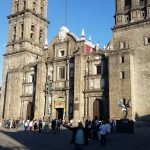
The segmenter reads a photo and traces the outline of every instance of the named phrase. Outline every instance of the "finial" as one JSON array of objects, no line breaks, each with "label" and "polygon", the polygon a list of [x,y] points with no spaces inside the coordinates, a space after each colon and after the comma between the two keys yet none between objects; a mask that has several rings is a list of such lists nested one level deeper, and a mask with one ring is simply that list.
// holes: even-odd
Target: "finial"
[{"label": "finial", "polygon": [[48,39],[46,38],[45,40],[44,49],[48,49]]},{"label": "finial", "polygon": [[82,29],[81,38],[83,40],[85,40],[85,34],[84,29]]},{"label": "finial", "polygon": [[103,50],[107,49],[106,48],[105,44],[103,47]]},{"label": "finial", "polygon": [[95,46],[96,51],[100,50],[99,49],[99,43],[97,42]]},{"label": "finial", "polygon": [[108,44],[107,49],[110,50],[110,45],[109,46]]},{"label": "finial", "polygon": [[89,37],[89,41],[91,42],[92,41],[91,34]]}]

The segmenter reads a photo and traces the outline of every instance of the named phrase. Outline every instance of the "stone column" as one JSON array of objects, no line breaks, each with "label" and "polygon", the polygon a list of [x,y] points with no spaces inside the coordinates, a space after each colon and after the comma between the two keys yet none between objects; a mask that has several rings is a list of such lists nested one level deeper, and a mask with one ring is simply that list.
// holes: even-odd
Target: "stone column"
[{"label": "stone column", "polygon": [[27,111],[28,101],[23,101],[23,117],[26,121],[27,117]]},{"label": "stone column", "polygon": [[89,97],[87,97],[87,117],[89,117]]},{"label": "stone column", "polygon": [[95,99],[96,98],[91,97],[89,98],[88,107],[88,117],[91,119],[93,119],[93,103]]},{"label": "stone column", "polygon": [[69,90],[67,90],[69,86],[69,80],[70,68],[69,70],[70,67],[69,60],[67,60],[66,65],[66,88],[65,86],[66,89],[65,94],[65,98],[66,102],[65,100],[66,106],[65,104],[66,109],[65,107],[66,114],[65,112],[66,119],[68,119],[69,111]]},{"label": "stone column", "polygon": [[64,107],[65,113],[65,119],[67,122],[68,118],[68,116],[69,112],[68,114],[69,110],[69,102],[68,104],[69,100],[69,95],[68,97],[69,92],[66,92],[65,99],[65,109]]},{"label": "stone column", "polygon": [[42,62],[42,61],[38,63],[37,68],[37,72],[36,85],[36,89],[35,104],[35,112],[34,116],[38,119],[43,117],[44,115],[45,99],[45,95],[44,91],[46,82],[46,66],[45,62]]},{"label": "stone column", "polygon": [[84,117],[87,117],[87,98],[85,96],[84,101]]}]

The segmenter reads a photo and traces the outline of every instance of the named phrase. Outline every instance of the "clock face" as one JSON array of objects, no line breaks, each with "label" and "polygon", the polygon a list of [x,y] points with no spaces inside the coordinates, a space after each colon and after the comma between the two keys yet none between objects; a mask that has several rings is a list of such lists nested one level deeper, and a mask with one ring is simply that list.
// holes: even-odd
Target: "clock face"
[{"label": "clock face", "polygon": [[59,33],[59,37],[62,42],[66,37],[66,32],[64,31],[60,31]]}]

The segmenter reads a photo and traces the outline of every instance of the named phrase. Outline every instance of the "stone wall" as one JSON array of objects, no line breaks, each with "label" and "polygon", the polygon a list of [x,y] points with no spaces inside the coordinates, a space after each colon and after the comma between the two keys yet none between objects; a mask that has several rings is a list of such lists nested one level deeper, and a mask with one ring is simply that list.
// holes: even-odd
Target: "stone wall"
[{"label": "stone wall", "polygon": [[[110,103],[111,103],[110,107],[112,107],[112,110],[116,111],[116,109],[113,109],[114,106],[112,101],[117,101],[115,102],[116,104],[119,97],[117,96],[121,88],[119,84],[118,84],[120,80],[115,77],[117,72],[119,68],[120,67],[118,58],[119,56],[120,50],[117,50],[119,43],[119,42],[123,41],[127,43],[128,47],[127,48],[129,52],[128,56],[128,61],[126,64],[127,69],[129,74],[129,79],[124,86],[124,88],[128,88],[128,94],[126,93],[131,99],[132,115],[133,120],[137,117],[145,117],[150,115],[150,105],[149,100],[150,94],[149,89],[150,91],[150,60],[149,62],[150,54],[150,50],[149,52],[150,45],[145,43],[145,37],[149,37],[150,29],[150,22],[148,21],[143,21],[143,22],[127,26],[120,28],[114,30],[114,39],[113,37],[114,44],[114,48],[115,46],[117,52],[114,56],[110,56],[109,66],[110,68],[109,72],[110,82],[110,97],[115,97],[110,99]],[[117,90],[116,95],[114,91],[114,90]],[[115,88],[116,85],[119,88]],[[117,115],[117,112],[113,114]],[[114,78],[113,80],[111,79]],[[131,92],[131,97],[130,95]]]}]

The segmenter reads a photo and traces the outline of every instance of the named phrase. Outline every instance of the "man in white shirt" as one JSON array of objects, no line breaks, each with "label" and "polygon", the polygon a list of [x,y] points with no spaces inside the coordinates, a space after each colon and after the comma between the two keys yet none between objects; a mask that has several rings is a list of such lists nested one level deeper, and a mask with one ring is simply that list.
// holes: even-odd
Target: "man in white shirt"
[{"label": "man in white shirt", "polygon": [[106,143],[106,126],[104,121],[103,121],[99,128],[100,140],[101,145],[105,145]]}]

